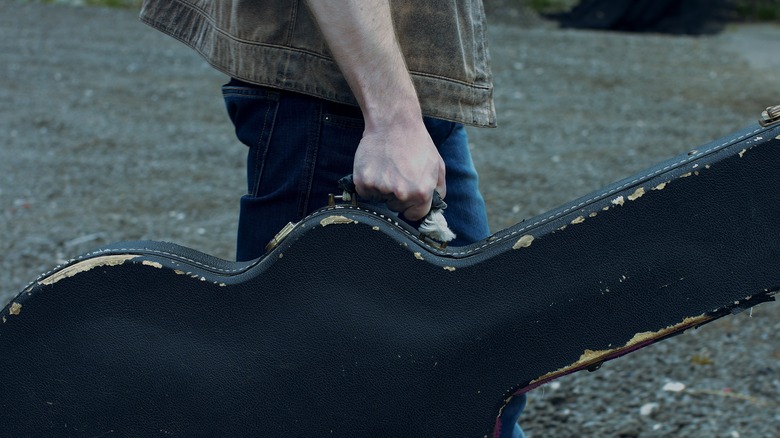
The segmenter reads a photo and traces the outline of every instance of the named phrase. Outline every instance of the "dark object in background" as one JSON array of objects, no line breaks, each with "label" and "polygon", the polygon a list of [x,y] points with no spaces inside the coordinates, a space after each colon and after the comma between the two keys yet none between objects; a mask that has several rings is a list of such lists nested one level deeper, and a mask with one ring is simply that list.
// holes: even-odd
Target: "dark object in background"
[{"label": "dark object in background", "polygon": [[711,34],[720,32],[728,21],[733,18],[733,3],[728,0],[583,0],[569,12],[549,15],[546,17],[560,22],[561,27],[600,30],[610,30],[630,32],[647,32],[694,35]]}]

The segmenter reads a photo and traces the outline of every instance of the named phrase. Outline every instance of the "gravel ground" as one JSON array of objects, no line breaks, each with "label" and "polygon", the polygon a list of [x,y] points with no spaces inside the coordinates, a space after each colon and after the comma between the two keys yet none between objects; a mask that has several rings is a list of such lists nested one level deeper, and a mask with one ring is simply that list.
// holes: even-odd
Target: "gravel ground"
[{"label": "gravel ground", "polygon": [[[184,46],[138,23],[135,11],[19,3],[7,0],[0,2],[0,220],[0,300],[7,301],[28,282],[58,262],[108,242],[130,239],[170,240],[228,259],[233,255],[237,201],[243,190],[244,148],[234,139],[218,89],[225,80]],[[780,26],[735,25],[716,37],[674,37],[561,30],[516,8],[492,7],[491,43],[500,128],[469,131],[494,231],[502,229],[678,153],[752,123],[766,106],[780,103]],[[780,306],[767,304],[610,362],[599,371],[568,376],[531,393],[523,424],[529,436],[712,437],[773,437],[780,431]]]}]

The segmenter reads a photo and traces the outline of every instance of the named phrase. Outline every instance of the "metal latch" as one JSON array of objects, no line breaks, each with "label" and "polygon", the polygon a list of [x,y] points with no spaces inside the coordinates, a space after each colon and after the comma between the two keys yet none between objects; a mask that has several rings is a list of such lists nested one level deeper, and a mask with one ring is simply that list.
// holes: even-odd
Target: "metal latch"
[{"label": "metal latch", "polygon": [[449,242],[445,242],[439,241],[425,234],[421,233],[418,235],[418,239],[428,245],[436,248],[443,251],[447,248]]},{"label": "metal latch", "polygon": [[266,251],[269,252],[278,246],[287,236],[294,228],[298,223],[288,222],[288,224],[283,227],[265,247]]},{"label": "metal latch", "polygon": [[343,195],[335,195],[331,193],[328,194],[328,207],[333,207],[336,205],[336,201],[341,201],[342,203],[349,202],[351,206],[356,207],[357,205],[357,198],[354,194],[350,194],[345,191]]},{"label": "metal latch", "polygon": [[765,111],[762,112],[762,118],[759,122],[761,126],[765,127],[770,125],[776,123],[780,122],[780,105],[774,105],[776,106],[767,107]]}]

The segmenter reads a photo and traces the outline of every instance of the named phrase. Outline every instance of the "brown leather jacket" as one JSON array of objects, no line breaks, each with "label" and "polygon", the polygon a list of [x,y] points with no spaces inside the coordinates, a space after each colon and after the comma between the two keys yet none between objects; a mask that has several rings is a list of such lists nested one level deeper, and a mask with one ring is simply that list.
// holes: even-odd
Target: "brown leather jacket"
[{"label": "brown leather jacket", "polygon": [[[145,0],[140,14],[142,21],[190,46],[203,56],[212,66],[228,75],[250,83],[302,93],[342,103],[357,104],[354,96],[330,54],[313,18],[302,0]],[[489,60],[484,10],[481,0],[390,0],[397,34],[425,115],[478,126],[495,126],[495,112],[492,96],[492,76]]]}]

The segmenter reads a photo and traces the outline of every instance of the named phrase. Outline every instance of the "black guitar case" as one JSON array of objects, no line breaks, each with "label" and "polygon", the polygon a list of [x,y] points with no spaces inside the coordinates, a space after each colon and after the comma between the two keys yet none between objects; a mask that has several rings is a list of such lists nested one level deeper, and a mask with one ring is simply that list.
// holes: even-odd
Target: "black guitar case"
[{"label": "black guitar case", "polygon": [[780,132],[772,110],[762,123],[700,147],[537,217],[525,221],[470,246],[443,249],[389,216],[360,205],[334,205],[316,212],[292,228],[264,257],[249,263],[226,262],[167,242],[123,242],[90,252],[44,274],[9,303],[2,312],[0,327],[0,433],[6,436],[222,436],[307,437],[319,436],[468,437],[497,436],[497,421],[508,399],[564,375],[588,368],[715,319],[772,299],[780,286]]}]

